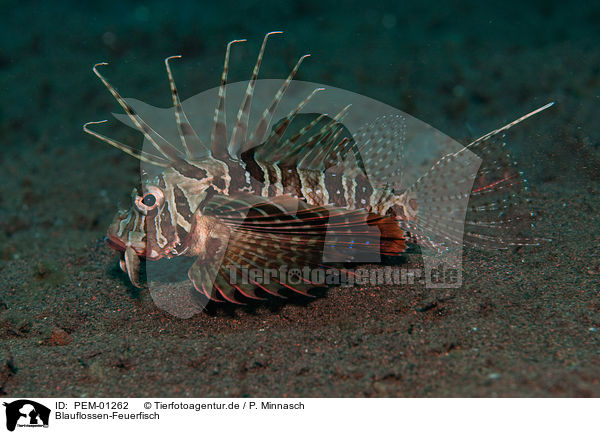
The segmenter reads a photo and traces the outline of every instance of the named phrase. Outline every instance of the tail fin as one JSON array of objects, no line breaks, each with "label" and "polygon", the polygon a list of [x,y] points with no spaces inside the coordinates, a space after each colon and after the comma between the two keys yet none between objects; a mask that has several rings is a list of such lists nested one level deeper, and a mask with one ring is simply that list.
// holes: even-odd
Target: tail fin
[{"label": "tail fin", "polygon": [[440,250],[451,244],[460,244],[492,250],[525,245],[538,245],[543,239],[533,237],[532,214],[529,210],[529,195],[526,181],[518,170],[516,163],[505,148],[503,133],[513,126],[554,104],[550,103],[512,122],[477,139],[458,152],[444,156],[406,192],[407,197],[414,197],[418,204],[418,212],[413,221],[406,224],[420,244]]}]

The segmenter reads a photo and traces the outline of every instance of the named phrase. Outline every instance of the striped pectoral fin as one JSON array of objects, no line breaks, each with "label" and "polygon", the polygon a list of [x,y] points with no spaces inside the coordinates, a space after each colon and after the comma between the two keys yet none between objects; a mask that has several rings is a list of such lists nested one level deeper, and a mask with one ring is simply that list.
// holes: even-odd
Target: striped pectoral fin
[{"label": "striped pectoral fin", "polygon": [[226,259],[226,260],[220,271],[219,277],[219,281],[222,282],[222,287],[231,293],[237,291],[247,298],[257,300],[265,300],[265,298],[258,295],[259,288],[255,283],[251,282],[241,268],[234,263],[231,262]]},{"label": "striped pectoral fin", "polygon": [[[371,227],[380,216],[371,217],[363,210],[348,210],[343,208],[327,206],[311,206],[290,197],[260,198],[254,200],[250,197],[229,198],[229,202],[216,203],[208,209],[219,216],[218,220],[228,227],[229,235],[227,248],[215,290],[220,298],[232,300],[236,292],[250,298],[259,298],[267,294],[279,296],[293,292],[308,295],[310,289],[324,284],[312,277],[324,275],[320,270],[330,268],[326,263],[343,263],[357,256],[379,251],[379,232]],[[403,251],[405,247],[401,240],[404,234],[397,226],[395,232],[386,231],[385,236],[397,240],[395,244],[386,249],[386,253]]]},{"label": "striped pectoral fin", "polygon": [[[232,231],[226,259],[235,280],[242,283],[236,283],[241,293],[254,299],[261,291],[276,296],[292,292],[308,296],[311,288],[325,285],[322,281],[314,280],[319,274],[316,270],[330,268],[324,262],[342,263],[349,259],[349,253],[356,252],[362,248],[376,247],[374,240],[361,246],[359,240],[362,235],[366,217],[364,213],[324,207],[315,207],[298,210],[292,214],[271,213],[249,213],[244,222],[238,222]],[[268,207],[262,207],[262,211],[268,211]],[[332,243],[338,246],[332,250]]]},{"label": "striped pectoral fin", "polygon": [[[321,265],[322,257],[322,242],[307,236],[302,242],[279,234],[257,233],[242,231],[232,236],[227,257],[230,281],[231,287],[237,289],[243,295],[250,298],[261,298],[259,294],[261,292],[278,297],[285,298],[282,292],[292,292],[307,296],[311,296],[308,291],[318,285],[302,274],[294,273],[305,267],[314,268]],[[291,279],[287,269],[291,272]]]},{"label": "striped pectoral fin", "polygon": [[231,283],[231,282],[223,273],[219,272],[215,281],[214,285],[214,289],[219,296],[230,303],[242,305],[243,303],[239,301],[235,298],[236,289]]},{"label": "striped pectoral fin", "polygon": [[229,229],[216,218],[196,214],[190,232],[186,241],[190,255],[197,255],[197,259],[188,271],[188,277],[193,283],[196,290],[205,295],[212,300],[218,301],[214,291],[220,292],[215,285],[216,280],[226,252],[230,234]]},{"label": "striped pectoral fin", "polygon": [[215,294],[214,284],[218,274],[220,266],[220,263],[214,262],[208,262],[200,258],[198,258],[190,268],[188,271],[188,276],[197,291],[204,295],[212,301],[220,301]]}]

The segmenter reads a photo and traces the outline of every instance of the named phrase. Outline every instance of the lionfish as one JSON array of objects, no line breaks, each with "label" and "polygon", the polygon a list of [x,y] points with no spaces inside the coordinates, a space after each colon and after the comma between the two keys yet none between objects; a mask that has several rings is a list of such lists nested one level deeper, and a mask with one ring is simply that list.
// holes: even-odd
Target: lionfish
[{"label": "lionfish", "polygon": [[[401,157],[397,118],[380,118],[352,136],[341,121],[350,107],[345,107],[336,115],[299,113],[309,100],[323,88],[316,88],[270,129],[275,111],[306,55],[300,58],[252,129],[249,124],[250,107],[267,39],[277,31],[265,36],[230,135],[225,110],[228,67],[231,46],[246,40],[228,42],[209,143],[205,144],[191,124],[182,107],[169,62],[182,56],[172,56],[165,59],[180,144],[172,144],[152,128],[99,72],[100,63],[92,67],[95,73],[122,107],[133,124],[153,147],[152,151],[136,149],[89,129],[89,125],[107,121],[90,122],[84,125],[84,131],[161,171],[157,176],[144,180],[140,191],[133,189],[131,209],[118,212],[108,230],[107,243],[123,254],[119,264],[133,284],[139,287],[140,258],[155,261],[184,256],[194,259],[186,273],[194,288],[210,300],[240,303],[243,298],[262,299],[265,294],[280,295],[288,290],[307,295],[313,286],[309,280],[292,285],[275,278],[266,283],[257,281],[232,282],[231,271],[246,268],[278,269],[283,266],[327,267],[323,259],[323,250],[333,242],[340,255],[329,255],[328,261],[347,261],[351,252],[374,249],[383,255],[401,255],[415,245],[423,249],[440,249],[455,243],[495,249],[537,243],[536,239],[523,237],[516,229],[523,218],[508,212],[522,203],[525,182],[500,142],[505,131],[523,120],[549,107],[551,103],[477,139],[459,151],[444,156],[411,186],[400,191],[385,180],[398,172],[394,165]],[[467,150],[486,156],[477,174],[465,173],[460,162]],[[459,202],[469,200],[468,217],[461,216]],[[462,219],[465,230],[459,233],[449,224]],[[471,188],[457,193],[457,186],[466,184]]]}]

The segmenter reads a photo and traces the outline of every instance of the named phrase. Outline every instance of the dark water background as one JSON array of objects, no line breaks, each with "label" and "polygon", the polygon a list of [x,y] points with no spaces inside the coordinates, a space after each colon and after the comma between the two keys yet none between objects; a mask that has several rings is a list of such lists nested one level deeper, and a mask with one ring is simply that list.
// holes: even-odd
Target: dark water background
[{"label": "dark water background", "polygon": [[[598,300],[598,214],[600,79],[600,3],[555,1],[351,2],[298,1],[290,2],[52,2],[2,1],[0,24],[0,354],[0,394],[153,394],[160,385],[167,394],[298,394],[359,396],[370,395],[598,395]],[[226,42],[238,38],[249,39],[232,53],[230,80],[247,80],[264,33],[282,29],[286,34],[269,42],[261,71],[262,78],[284,78],[301,54],[312,53],[296,78],[343,88],[375,98],[407,112],[464,143],[552,100],[558,104],[513,132],[511,147],[538,196],[542,229],[557,241],[526,269],[522,257],[490,257],[481,269],[498,269],[471,284],[470,290],[491,292],[445,308],[455,313],[442,325],[427,316],[418,320],[430,335],[411,338],[413,307],[430,302],[427,294],[413,293],[397,312],[355,311],[356,325],[323,320],[343,299],[307,314],[304,306],[285,307],[301,330],[311,330],[334,351],[371,317],[376,340],[360,358],[353,350],[338,353],[342,374],[327,369],[327,356],[315,356],[315,371],[306,375],[303,366],[271,372],[284,356],[256,337],[262,321],[270,321],[273,339],[304,341],[308,337],[284,334],[290,323],[267,310],[266,319],[241,316],[251,335],[242,335],[228,315],[213,314],[192,325],[161,316],[144,293],[137,293],[123,278],[101,240],[120,200],[125,204],[139,172],[136,161],[86,135],[80,130],[84,122],[108,118],[120,108],[90,70],[93,64],[106,60],[105,76],[125,95],[166,107],[171,101],[162,59],[176,53],[184,56],[173,68],[183,98],[218,85]],[[219,365],[217,379],[186,383],[190,373],[170,374],[164,363],[150,364],[142,348],[158,329],[167,330],[175,348],[170,365],[189,367],[190,358],[203,368],[214,362],[202,348],[240,341],[263,348],[259,359],[231,359],[244,366]],[[456,347],[464,351],[489,345],[495,350],[477,362],[460,352],[451,368],[441,368],[436,358]],[[475,323],[489,323],[491,332],[478,343],[465,336],[438,338],[449,326],[470,331]],[[135,145],[141,139],[115,123],[101,130]],[[258,366],[278,381],[276,385],[247,372]],[[505,287],[515,289],[507,305],[497,294]],[[388,377],[381,361],[387,356],[397,363]],[[381,323],[395,323],[387,315],[400,317],[397,328],[386,329]],[[524,349],[536,342],[537,359]],[[219,361],[238,351],[224,348]],[[44,379],[46,369],[53,369],[55,380]],[[519,334],[508,333],[520,317]],[[425,374],[425,366],[432,366],[439,376]],[[506,282],[507,269],[520,280]],[[222,334],[216,342],[206,326]],[[139,382],[142,375],[154,375],[149,382]],[[416,341],[399,341],[396,332]],[[501,346],[492,338],[507,337]]]}]

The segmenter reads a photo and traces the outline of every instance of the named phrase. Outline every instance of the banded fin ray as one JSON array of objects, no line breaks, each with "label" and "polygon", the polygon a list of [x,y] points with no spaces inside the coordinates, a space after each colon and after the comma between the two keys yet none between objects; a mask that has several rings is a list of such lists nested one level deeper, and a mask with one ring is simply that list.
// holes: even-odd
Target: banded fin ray
[{"label": "banded fin ray", "polygon": [[319,171],[324,171],[335,168],[340,174],[346,171],[365,174],[364,169],[364,163],[350,132],[339,121],[341,116],[333,118],[323,114],[309,113],[304,113],[293,116],[290,121],[285,117],[273,127],[273,133],[279,142],[275,142],[270,139],[253,149],[255,159],[260,162],[269,162],[276,161],[279,167]]},{"label": "banded fin ray", "polygon": [[103,120],[101,121],[95,121],[84,123],[83,129],[85,132],[103,141],[144,162],[161,167],[169,167],[170,163],[165,159],[159,156],[143,151],[141,151],[129,146],[95,131],[89,129],[89,125],[95,125],[107,122],[107,120]]},{"label": "banded fin ray", "polygon": [[228,71],[231,46],[236,43],[246,42],[245,38],[231,41],[227,44],[223,70],[221,78],[221,83],[219,89],[217,107],[216,105],[211,134],[211,142],[212,156],[219,159],[223,159],[228,157],[227,150],[227,136],[226,113],[226,92]]},{"label": "banded fin ray", "polygon": [[267,41],[270,36],[277,34],[281,34],[284,32],[278,31],[274,31],[266,34],[263,40],[255,66],[244,97],[238,111],[236,122],[233,129],[231,138],[228,144],[228,153],[231,158],[237,159],[240,153],[240,150],[247,140],[247,133],[252,99],[259,71],[262,61]]},{"label": "banded fin ray", "polygon": [[184,156],[179,150],[166,140],[141,118],[132,107],[105,78],[98,70],[98,66],[104,66],[109,64],[105,62],[94,65],[93,72],[97,75],[113,96],[121,106],[136,127],[153,146],[157,150],[166,157],[172,161],[176,161],[182,159]]},{"label": "banded fin ray", "polygon": [[207,158],[210,155],[210,151],[202,141],[191,125],[183,109],[174,80],[170,66],[169,61],[173,59],[178,59],[182,57],[181,55],[169,56],[164,61],[168,76],[171,90],[172,98],[176,121],[181,143],[187,160]]},{"label": "banded fin ray", "polygon": [[252,148],[263,141],[266,133],[273,119],[274,113],[297,72],[303,60],[311,55],[307,54],[300,57],[296,64],[285,81],[275,95],[269,107],[265,109],[262,115],[250,137],[246,146],[246,150]]},{"label": "banded fin ray", "polygon": [[[326,90],[323,88],[316,88],[299,103],[294,109],[290,111],[288,115],[279,121],[272,129],[270,134],[260,146],[263,149],[281,149],[282,138],[290,124],[307,103],[319,92]],[[280,160],[272,159],[270,161],[278,162]]]}]

